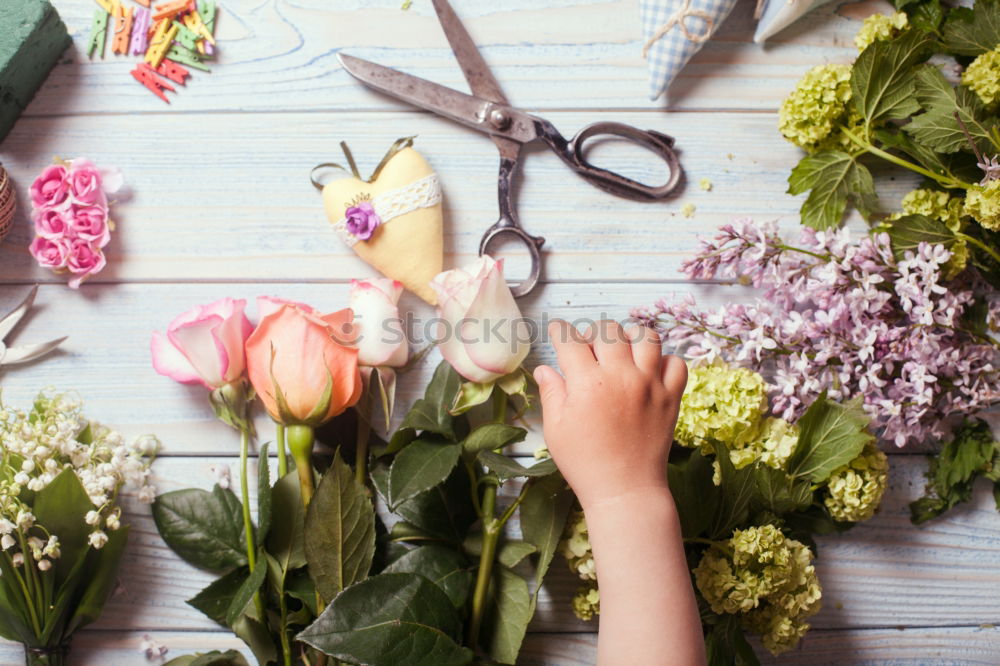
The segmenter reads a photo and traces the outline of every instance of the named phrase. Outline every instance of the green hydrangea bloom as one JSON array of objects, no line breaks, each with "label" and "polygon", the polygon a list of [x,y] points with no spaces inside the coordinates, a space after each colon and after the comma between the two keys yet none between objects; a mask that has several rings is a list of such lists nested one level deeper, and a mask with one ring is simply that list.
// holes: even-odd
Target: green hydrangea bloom
[{"label": "green hydrangea bloom", "polygon": [[559,545],[559,550],[568,563],[570,569],[583,580],[596,581],[596,570],[585,518],[582,511],[577,510],[572,512],[568,520]]},{"label": "green hydrangea bloom", "polygon": [[961,82],[975,92],[987,107],[994,105],[1000,98],[1000,46],[978,56],[966,69],[962,75]]},{"label": "green hydrangea bloom", "polygon": [[761,424],[756,437],[739,448],[730,449],[730,458],[737,469],[745,467],[759,460],[764,464],[775,469],[782,469],[785,463],[791,455],[799,439],[799,430],[798,426],[776,417],[768,417]]},{"label": "green hydrangea bloom", "polygon": [[860,455],[848,464],[834,471],[827,483],[828,496],[823,500],[833,519],[843,522],[861,522],[872,517],[879,505],[887,485],[888,471],[888,461],[886,455],[873,445],[869,443]]},{"label": "green hydrangea bloom", "polygon": [[738,448],[757,437],[760,423],[768,408],[766,383],[759,374],[748,369],[718,363],[690,367],[687,388],[681,401],[675,436],[676,442],[689,447],[700,447],[704,454],[714,453],[709,440],[717,440],[725,443],[731,448]]},{"label": "green hydrangea bloom", "polygon": [[600,614],[600,594],[596,585],[590,584],[579,588],[572,600],[572,608],[575,615],[582,620],[587,621],[591,620],[594,615]]},{"label": "green hydrangea bloom", "polygon": [[893,39],[908,27],[908,18],[904,12],[897,12],[892,15],[875,14],[866,18],[854,39],[855,44],[859,51],[863,51],[873,42]]},{"label": "green hydrangea bloom", "polygon": [[779,111],[779,130],[791,142],[809,151],[814,151],[819,148],[819,144],[831,134],[835,125],[844,115],[846,106],[851,98],[850,78],[852,66],[841,64],[828,64],[814,67],[798,82],[795,89],[783,102]]},{"label": "green hydrangea bloom", "polygon": [[905,195],[901,202],[902,211],[908,215],[918,214],[933,218],[942,222],[953,231],[961,231],[962,223],[962,218],[965,214],[963,208],[963,199],[959,197],[954,197],[945,191],[926,189],[915,189]]},{"label": "green hydrangea bloom", "polygon": [[996,231],[1000,231],[1000,180],[994,180],[989,182],[984,186],[977,185],[968,190],[965,201],[964,212],[973,218],[985,228]]},{"label": "green hydrangea bloom", "polygon": [[708,548],[694,571],[696,586],[714,613],[740,614],[745,627],[761,634],[765,645],[775,654],[792,648],[809,627],[803,621],[818,611],[822,592],[812,561],[813,554],[804,544],[788,538],[774,525],[765,525],[735,531],[724,549]]}]

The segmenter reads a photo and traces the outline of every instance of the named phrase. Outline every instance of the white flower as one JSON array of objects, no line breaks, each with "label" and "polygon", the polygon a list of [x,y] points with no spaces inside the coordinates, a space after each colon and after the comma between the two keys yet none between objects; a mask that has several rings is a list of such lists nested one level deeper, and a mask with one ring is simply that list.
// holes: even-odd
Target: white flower
[{"label": "white flower", "polygon": [[43,550],[43,554],[53,559],[59,558],[61,554],[60,544],[57,536],[51,534]]},{"label": "white flower", "polygon": [[100,513],[95,510],[89,510],[85,516],[85,521],[88,525],[95,526],[99,524],[101,519]]},{"label": "white flower", "polygon": [[28,489],[35,492],[38,492],[45,488],[46,484],[42,478],[32,478],[27,484]]},{"label": "white flower", "polygon": [[358,360],[359,364],[371,367],[381,366],[398,367],[405,365],[408,358],[408,345],[402,326],[397,304],[404,286],[398,281],[387,278],[372,278],[361,281],[353,280],[351,284],[349,306],[354,314],[354,325],[359,327],[355,346],[359,349]]},{"label": "white flower", "polygon": [[141,652],[144,652],[147,660],[155,660],[163,657],[168,653],[168,648],[164,645],[155,640],[148,634],[144,636],[139,648]]},{"label": "white flower", "polygon": [[0,534],[7,535],[11,533],[15,528],[15,524],[5,517],[0,520]]},{"label": "white flower", "polygon": [[24,486],[28,484],[31,480],[28,474],[22,471],[15,474],[14,478],[14,482],[20,486]]},{"label": "white flower", "polygon": [[4,534],[0,539],[0,547],[4,550],[8,550],[15,545],[16,541],[10,534]]},{"label": "white flower", "polygon": [[17,526],[23,530],[27,530],[33,526],[35,521],[35,516],[30,512],[22,509],[17,512],[16,521]]},{"label": "white flower", "polygon": [[155,435],[147,434],[137,438],[133,444],[134,449],[144,456],[151,456],[157,453],[161,445],[159,440]]},{"label": "white flower", "polygon": [[231,484],[231,471],[229,465],[212,465],[211,470],[219,487],[225,490],[230,488]]},{"label": "white flower", "polygon": [[89,536],[88,543],[96,549],[101,549],[108,542],[108,538],[105,532],[99,530],[92,532]]},{"label": "white flower", "polygon": [[52,565],[50,561],[46,559],[41,559],[37,564],[38,569],[41,571],[48,571]]},{"label": "white flower", "polygon": [[12,559],[13,564],[16,568],[22,566],[24,562],[24,557],[23,553],[20,552],[13,554]]},{"label": "white flower", "polygon": [[146,485],[140,488],[137,493],[137,499],[140,503],[147,504],[151,504],[155,499],[155,486],[151,485]]},{"label": "white flower", "polygon": [[116,531],[121,527],[119,514],[115,513],[108,516],[106,520],[106,526],[109,530]]},{"label": "white flower", "polygon": [[23,472],[27,472],[29,473],[33,471],[35,467],[35,462],[31,459],[27,459],[22,462],[21,469]]}]

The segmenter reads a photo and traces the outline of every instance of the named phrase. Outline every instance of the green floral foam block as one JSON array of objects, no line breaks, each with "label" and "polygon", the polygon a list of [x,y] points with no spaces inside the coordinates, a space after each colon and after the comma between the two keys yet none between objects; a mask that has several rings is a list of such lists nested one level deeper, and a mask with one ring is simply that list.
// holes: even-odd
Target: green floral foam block
[{"label": "green floral foam block", "polygon": [[0,142],[6,136],[71,41],[66,28],[55,9],[47,0],[3,0],[0,12]]}]

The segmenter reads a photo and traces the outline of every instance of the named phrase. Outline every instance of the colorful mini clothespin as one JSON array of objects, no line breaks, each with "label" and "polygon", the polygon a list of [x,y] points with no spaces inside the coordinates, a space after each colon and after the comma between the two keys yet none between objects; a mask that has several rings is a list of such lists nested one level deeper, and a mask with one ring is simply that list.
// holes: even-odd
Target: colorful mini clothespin
[{"label": "colorful mini clothespin", "polygon": [[114,34],[112,42],[112,52],[118,54],[127,54],[129,49],[131,35],[133,22],[133,9],[130,7],[127,8],[118,3],[115,8],[114,19],[115,17]]},{"label": "colorful mini clothespin", "polygon": [[175,19],[173,23],[178,29],[176,40],[178,44],[189,50],[194,51],[197,49],[197,42],[199,38],[199,35]]},{"label": "colorful mini clothespin", "polygon": [[[217,7],[216,0],[198,0],[198,5],[197,12],[209,35],[214,37],[215,26],[217,14]],[[206,54],[213,54],[215,42],[214,39],[208,39],[208,43],[202,45]]]},{"label": "colorful mini clothespin", "polygon": [[153,17],[155,21],[160,21],[164,19],[172,19],[182,12],[187,11],[190,3],[189,0],[175,0],[155,6],[155,12]]},{"label": "colorful mini clothespin", "polygon": [[145,56],[145,61],[153,68],[158,67],[170,49],[178,30],[177,26],[173,25],[172,21],[168,19],[164,19],[159,22],[155,32]]},{"label": "colorful mini clothespin", "polygon": [[94,14],[88,48],[88,56],[92,58],[95,52],[103,59],[104,55],[105,44],[109,13],[104,8],[97,8]]},{"label": "colorful mini clothespin", "polygon": [[151,13],[149,9],[139,7],[135,9],[129,50],[132,55],[142,55],[146,53],[149,45],[149,38],[148,34],[150,23]]},{"label": "colorful mini clothespin", "polygon": [[215,44],[215,39],[203,21],[198,11],[195,11],[188,14],[183,17],[184,23],[188,28],[213,45]]},{"label": "colorful mini clothespin", "polygon": [[150,7],[151,1],[152,0],[136,0],[137,3],[143,6],[148,9]]},{"label": "colorful mini clothespin", "polygon": [[174,61],[205,72],[210,72],[210,69],[201,61],[197,52],[189,50],[178,44],[173,44],[169,51],[167,52],[166,57]]},{"label": "colorful mini clothespin", "polygon": [[157,73],[181,85],[186,85],[186,78],[191,74],[188,70],[179,64],[169,59],[165,59],[156,70]]},{"label": "colorful mini clothespin", "polygon": [[169,100],[164,93],[165,90],[176,92],[173,86],[158,77],[156,71],[144,62],[138,64],[136,68],[131,72],[134,78],[163,100],[169,104]]},{"label": "colorful mini clothespin", "polygon": [[95,0],[98,5],[108,14],[113,14],[113,9],[114,9],[112,0]]}]

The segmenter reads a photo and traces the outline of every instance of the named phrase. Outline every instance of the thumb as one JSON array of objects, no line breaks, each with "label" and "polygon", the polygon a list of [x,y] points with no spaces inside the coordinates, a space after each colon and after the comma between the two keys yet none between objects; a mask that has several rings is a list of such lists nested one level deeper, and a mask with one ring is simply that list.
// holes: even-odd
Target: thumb
[{"label": "thumb", "polygon": [[533,376],[539,387],[539,391],[543,413],[543,420],[545,416],[556,417],[561,410],[566,397],[566,386],[564,378],[555,370],[551,366],[541,365],[535,368]]}]

